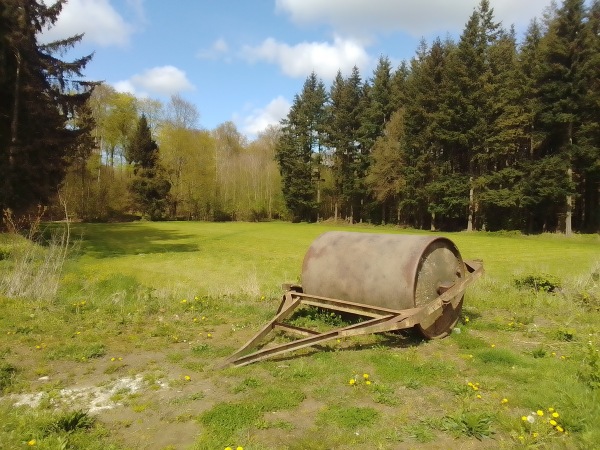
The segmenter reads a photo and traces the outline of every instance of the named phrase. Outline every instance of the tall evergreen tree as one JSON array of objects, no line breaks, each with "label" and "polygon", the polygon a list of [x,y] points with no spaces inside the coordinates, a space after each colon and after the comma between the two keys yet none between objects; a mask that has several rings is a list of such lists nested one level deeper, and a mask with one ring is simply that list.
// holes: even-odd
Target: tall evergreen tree
[{"label": "tall evergreen tree", "polygon": [[337,217],[338,205],[343,215],[353,221],[360,217],[360,202],[366,190],[361,182],[359,173],[363,165],[359,136],[361,111],[364,88],[358,68],[354,67],[350,76],[345,79],[339,71],[331,87],[329,96],[330,100],[327,109],[327,144],[333,155],[333,162],[332,166],[335,188],[336,219]]},{"label": "tall evergreen tree", "polygon": [[126,152],[127,160],[133,164],[134,177],[131,181],[130,188],[136,208],[141,211],[143,216],[153,220],[162,219],[167,211],[169,190],[171,186],[160,163],[158,146],[152,138],[146,118],[142,115]]},{"label": "tall evergreen tree", "polygon": [[282,179],[282,189],[287,207],[294,221],[311,221],[316,219],[318,204],[317,197],[320,180],[321,160],[321,154],[323,150],[323,126],[325,118],[325,104],[327,97],[323,82],[312,72],[305,81],[301,94],[295,96],[294,101],[287,118],[282,121],[282,133],[276,148],[276,158],[278,162]]},{"label": "tall evergreen tree", "polygon": [[541,44],[542,62],[538,83],[539,87],[539,106],[538,119],[544,134],[540,149],[541,160],[537,164],[544,164],[544,157],[550,157],[553,164],[560,160],[563,166],[563,174],[554,170],[558,177],[551,184],[556,187],[547,193],[548,201],[556,206],[539,213],[544,215],[542,228],[558,228],[558,215],[564,215],[565,231],[570,234],[574,186],[571,181],[573,169],[578,177],[582,169],[577,165],[578,144],[576,137],[581,124],[581,106],[583,94],[583,86],[580,82],[582,73],[585,7],[584,0],[565,0],[549,23],[548,30]]},{"label": "tall evergreen tree", "polygon": [[3,0],[0,5],[0,108],[0,209],[11,208],[17,215],[40,203],[46,203],[56,190],[64,176],[69,153],[80,143],[79,136],[90,131],[70,119],[76,116],[88,97],[94,84],[80,80],[83,70],[92,57],[89,55],[71,62],[65,62],[55,56],[74,46],[81,40],[82,35],[44,44],[37,43],[38,34],[55,23],[66,0],[59,0],[50,7],[40,0]]},{"label": "tall evergreen tree", "polygon": [[600,87],[600,0],[595,0],[591,4],[584,27],[584,35],[582,41],[582,62],[579,77],[582,95],[581,100],[581,127],[576,131],[577,148],[576,161],[580,171],[579,176],[579,187],[575,213],[576,221],[581,231],[594,232],[600,232]]}]

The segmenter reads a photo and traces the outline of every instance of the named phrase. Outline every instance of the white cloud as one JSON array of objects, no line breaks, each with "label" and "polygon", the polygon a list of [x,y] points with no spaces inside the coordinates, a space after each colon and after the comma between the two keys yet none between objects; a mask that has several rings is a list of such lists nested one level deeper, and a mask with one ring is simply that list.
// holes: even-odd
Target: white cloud
[{"label": "white cloud", "polygon": [[[123,46],[129,44],[134,27],[123,19],[112,6],[108,0],[69,0],[64,6],[55,25],[41,35],[41,42],[47,42],[61,39],[85,32],[84,41],[106,47],[114,45]],[[46,3],[53,3],[53,0],[47,0]]]},{"label": "white cloud", "polygon": [[281,119],[285,118],[287,115],[291,106],[290,102],[281,96],[278,96],[263,108],[256,109],[243,119],[242,131],[249,135],[256,135],[265,130],[270,125],[275,125],[279,123]]},{"label": "white cloud", "polygon": [[253,61],[261,60],[277,64],[283,73],[291,77],[305,77],[313,71],[325,79],[333,79],[339,69],[344,73],[349,73],[353,66],[364,68],[369,65],[370,59],[364,47],[357,40],[347,39],[336,36],[333,43],[323,42],[304,42],[293,46],[279,42],[272,38],[267,39],[257,47],[244,46],[243,53],[248,60]]},{"label": "white cloud", "polygon": [[[276,10],[288,14],[295,24],[326,24],[331,26],[338,32],[348,35],[361,35],[366,32],[393,31],[401,31],[418,38],[436,33],[456,32],[461,30],[472,12],[479,5],[480,0],[373,0],[367,2],[362,0],[276,0]],[[507,28],[512,24],[524,26],[534,17],[539,16],[546,6],[550,4],[550,0],[492,0],[490,3],[495,12],[496,19],[502,22]]]},{"label": "white cloud", "polygon": [[223,38],[218,38],[212,45],[209,49],[200,50],[197,54],[197,57],[203,59],[216,59],[227,54],[229,51],[229,47],[227,43]]},{"label": "white cloud", "polygon": [[185,72],[173,66],[162,66],[149,69],[141,74],[136,74],[129,79],[114,83],[114,88],[122,92],[129,92],[139,96],[144,94],[140,94],[141,91],[147,91],[153,94],[168,96],[185,91],[195,90],[193,84],[189,81]]}]

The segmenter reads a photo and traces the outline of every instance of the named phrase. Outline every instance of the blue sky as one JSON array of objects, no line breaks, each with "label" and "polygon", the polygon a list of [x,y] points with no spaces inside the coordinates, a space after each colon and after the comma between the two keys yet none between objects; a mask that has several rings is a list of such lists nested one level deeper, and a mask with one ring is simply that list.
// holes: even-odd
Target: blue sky
[{"label": "blue sky", "polygon": [[[88,79],[105,81],[119,90],[167,102],[171,94],[178,94],[196,106],[200,114],[199,127],[211,129],[226,121],[233,121],[240,131],[252,139],[261,130],[285,117],[295,94],[299,93],[306,77],[313,69],[328,86],[339,68],[346,76],[354,65],[358,66],[363,78],[370,77],[380,55],[388,56],[394,65],[412,57],[421,38],[430,42],[437,36],[458,36],[479,0],[69,0],[55,27],[44,34],[43,41],[85,32],[84,41],[74,49],[77,56],[94,51],[95,55],[86,72]],[[491,0],[496,18],[506,26],[515,25],[520,37],[533,17],[540,17],[551,0]]]}]

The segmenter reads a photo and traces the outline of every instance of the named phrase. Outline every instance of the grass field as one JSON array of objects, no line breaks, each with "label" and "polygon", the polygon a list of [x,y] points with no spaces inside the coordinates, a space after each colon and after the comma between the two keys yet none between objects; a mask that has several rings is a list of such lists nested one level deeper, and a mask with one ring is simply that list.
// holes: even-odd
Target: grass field
[{"label": "grass field", "polygon": [[[466,259],[483,258],[486,275],[468,290],[457,330],[444,340],[424,341],[413,333],[383,334],[350,338],[243,367],[219,369],[219,363],[250,338],[276,313],[283,282],[298,282],[305,251],[318,234],[334,229],[382,233],[418,233],[414,231],[383,227],[274,223],[164,223],[98,224],[75,225],[70,232],[75,244],[63,264],[43,272],[52,245],[36,246],[12,236],[0,236],[0,371],[0,448],[159,449],[349,449],[395,449],[600,448],[600,336],[600,235],[577,235],[570,239],[560,235],[523,236],[512,233],[448,233]],[[343,324],[346,318],[311,309],[295,318],[297,324],[319,328]],[[22,290],[6,294],[9,275],[21,283]],[[27,290],[34,285],[49,289]]]}]

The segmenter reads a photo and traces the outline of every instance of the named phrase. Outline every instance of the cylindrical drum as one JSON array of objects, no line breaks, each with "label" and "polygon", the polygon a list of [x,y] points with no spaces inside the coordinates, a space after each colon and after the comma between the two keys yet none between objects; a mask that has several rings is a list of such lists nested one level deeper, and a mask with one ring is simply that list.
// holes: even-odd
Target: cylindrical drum
[{"label": "cylindrical drum", "polygon": [[[397,310],[423,306],[436,298],[465,275],[465,266],[457,248],[449,239],[437,236],[363,233],[334,231],[322,234],[310,246],[303,261],[302,278],[302,288],[306,294],[325,297]],[[462,303],[462,294],[457,308],[447,305],[439,319],[420,328],[423,334],[430,338],[443,336],[455,325]]]}]

